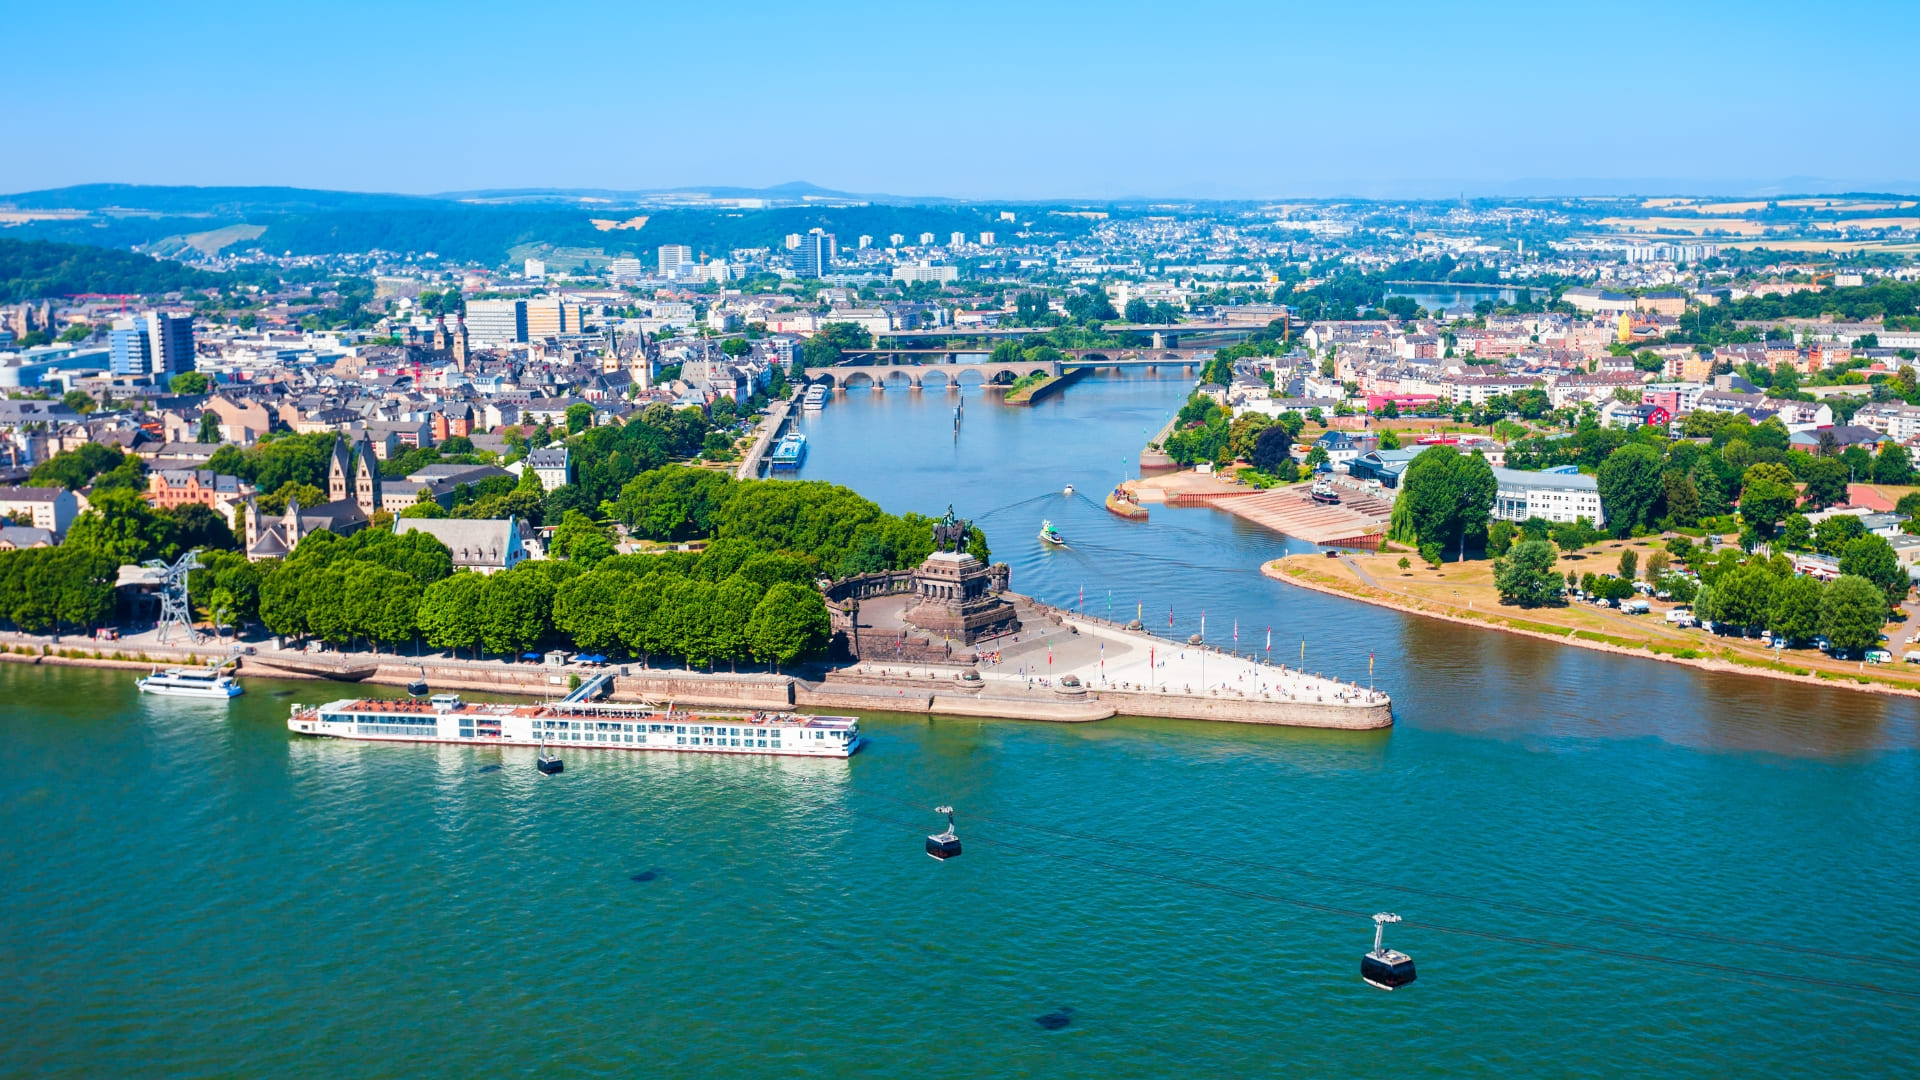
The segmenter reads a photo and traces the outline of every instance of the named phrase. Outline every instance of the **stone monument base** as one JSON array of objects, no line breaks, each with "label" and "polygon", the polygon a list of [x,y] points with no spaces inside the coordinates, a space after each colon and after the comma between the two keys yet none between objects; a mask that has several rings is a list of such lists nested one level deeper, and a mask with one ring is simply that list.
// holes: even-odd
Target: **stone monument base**
[{"label": "stone monument base", "polygon": [[971,645],[982,638],[1016,631],[1021,627],[1013,605],[992,590],[997,575],[967,552],[935,552],[915,571],[913,599],[902,615],[905,621],[928,632]]}]

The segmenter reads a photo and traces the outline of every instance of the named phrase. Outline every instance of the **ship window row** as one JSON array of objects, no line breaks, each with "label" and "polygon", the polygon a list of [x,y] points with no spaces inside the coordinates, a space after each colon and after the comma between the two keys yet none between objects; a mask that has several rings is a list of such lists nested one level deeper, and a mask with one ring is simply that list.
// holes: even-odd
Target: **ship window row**
[{"label": "ship window row", "polygon": [[413,725],[382,723],[359,723],[358,734],[381,734],[423,736],[431,736],[437,733],[437,727],[432,725]]},{"label": "ship window row", "polygon": [[[627,724],[603,722],[537,721],[534,728],[555,733],[604,732],[611,734],[653,733],[685,735],[743,737],[770,737],[777,741],[780,736],[780,729],[757,729],[695,725]],[[825,738],[824,733],[815,737]],[[802,738],[808,733],[800,732]]]},{"label": "ship window row", "polygon": [[[676,736],[676,744],[680,745],[755,748],[769,748],[769,741],[764,738],[736,738],[717,736],[693,736]],[[770,745],[777,750],[781,745],[776,738]]]}]

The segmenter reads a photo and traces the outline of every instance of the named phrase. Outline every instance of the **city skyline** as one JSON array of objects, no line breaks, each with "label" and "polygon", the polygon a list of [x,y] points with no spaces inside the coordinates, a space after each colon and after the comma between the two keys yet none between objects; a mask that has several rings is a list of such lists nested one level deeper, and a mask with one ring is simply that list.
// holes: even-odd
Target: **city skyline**
[{"label": "city skyline", "polygon": [[[846,6],[833,17],[754,3],[642,13],[588,5],[569,21],[521,21],[499,6],[384,8],[349,3],[321,24],[237,8],[182,23],[136,5],[104,5],[83,80],[70,50],[25,50],[0,77],[25,143],[60,147],[60,154],[17,154],[0,168],[0,190],[18,192],[84,183],[289,186],[418,194],[508,188],[766,187],[801,179],[835,190],[963,199],[1417,197],[1706,193],[1737,195],[1920,188],[1920,151],[1896,134],[1912,129],[1915,110],[1890,66],[1864,65],[1824,81],[1789,73],[1801,48],[1841,25],[1897,40],[1920,31],[1920,15],[1908,7],[1856,1],[1814,11],[1778,5],[1619,6],[1604,20],[1502,4],[1431,19],[1429,10],[1394,1],[1352,11],[1215,3],[1184,13],[1182,30],[1157,32],[1152,11],[1124,4],[1093,17],[1058,6],[974,7],[964,20],[942,13]],[[49,10],[17,13],[20,40],[58,40],[64,16]]]}]

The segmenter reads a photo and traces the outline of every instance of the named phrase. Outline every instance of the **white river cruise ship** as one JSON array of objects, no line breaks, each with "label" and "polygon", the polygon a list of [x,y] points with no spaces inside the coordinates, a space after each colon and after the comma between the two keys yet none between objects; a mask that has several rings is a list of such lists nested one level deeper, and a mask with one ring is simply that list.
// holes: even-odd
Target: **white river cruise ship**
[{"label": "white river cruise ship", "polygon": [[317,706],[293,706],[287,727],[296,734],[361,740],[685,752],[849,758],[863,744],[856,717],[786,713],[693,711],[645,703],[558,702],[533,705],[465,703],[455,694],[442,693],[425,702],[402,699],[344,699]]}]

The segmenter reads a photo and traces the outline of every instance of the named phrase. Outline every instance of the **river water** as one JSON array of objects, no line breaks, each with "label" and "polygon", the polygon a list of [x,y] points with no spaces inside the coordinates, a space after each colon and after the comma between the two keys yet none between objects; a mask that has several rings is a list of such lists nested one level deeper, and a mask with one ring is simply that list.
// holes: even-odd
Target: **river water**
[{"label": "river water", "polygon": [[[1908,1075],[1920,1045],[1915,840],[1920,834],[1919,710],[1906,701],[1727,677],[1417,619],[1268,582],[1254,568],[1286,543],[1214,510],[1162,510],[1139,526],[1058,491],[1068,482],[1096,500],[1185,393],[1186,381],[1101,376],[1023,411],[970,392],[956,440],[951,393],[854,393],[802,422],[813,446],[802,475],[850,484],[891,509],[977,515],[1020,590],[1114,614],[1188,634],[1264,649],[1342,677],[1376,680],[1396,697],[1395,729],[1342,734],[1140,719],[1076,726],[880,715],[862,718],[871,745],[850,762],[696,760],[573,751],[560,778],[537,777],[527,754],[291,740],[283,725],[288,703],[328,698],[326,685],[256,681],[231,707],[138,698],[124,673],[0,665],[0,1075],[279,1076],[565,1073],[846,1077],[1378,1075]],[[1387,939],[1416,956],[1419,982],[1387,995],[1356,978],[1379,909],[1405,917]],[[967,854],[941,865],[919,853],[936,801],[955,804]],[[1050,518],[1073,546],[1045,551],[1032,536]]]},{"label": "river water", "polygon": [[1391,285],[1386,292],[1390,296],[1408,296],[1431,313],[1445,312],[1454,317],[1471,317],[1475,304],[1483,300],[1498,303],[1512,303],[1517,299],[1519,290],[1509,287],[1486,285],[1429,283],[1414,285]]}]

